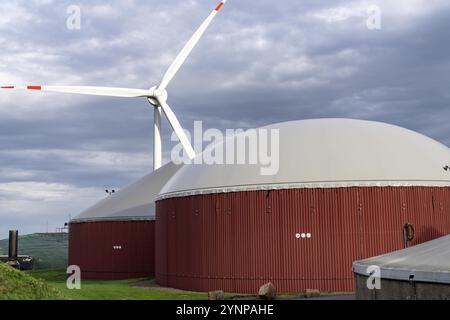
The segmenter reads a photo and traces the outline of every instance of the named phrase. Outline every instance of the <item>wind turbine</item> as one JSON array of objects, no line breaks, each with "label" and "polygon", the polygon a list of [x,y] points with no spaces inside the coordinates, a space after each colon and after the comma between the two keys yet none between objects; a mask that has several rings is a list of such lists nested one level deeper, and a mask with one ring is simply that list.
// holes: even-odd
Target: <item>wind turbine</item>
[{"label": "wind turbine", "polygon": [[154,170],[159,169],[162,165],[161,121],[162,110],[163,111],[174,132],[175,132],[187,155],[191,160],[196,156],[193,148],[176,116],[170,107],[167,102],[168,94],[166,89],[193,49],[199,41],[210,24],[227,0],[222,0],[195,32],[174,60],[164,75],[159,85],[153,87],[147,90],[141,89],[85,86],[43,86],[39,85],[17,86],[0,86],[0,89],[19,89],[37,91],[65,93],[104,96],[134,98],[147,98],[148,102],[154,107],[154,148],[153,152],[154,162]]}]

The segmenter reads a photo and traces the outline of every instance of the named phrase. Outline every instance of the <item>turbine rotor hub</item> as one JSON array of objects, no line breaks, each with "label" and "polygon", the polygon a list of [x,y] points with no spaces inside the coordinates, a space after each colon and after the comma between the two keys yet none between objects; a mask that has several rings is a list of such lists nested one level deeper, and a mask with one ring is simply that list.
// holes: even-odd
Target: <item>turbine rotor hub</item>
[{"label": "turbine rotor hub", "polygon": [[166,101],[168,97],[168,94],[166,90],[164,89],[159,89],[159,88],[155,86],[150,89],[150,94],[148,97],[148,101],[154,106],[159,106],[159,102],[157,101]]}]

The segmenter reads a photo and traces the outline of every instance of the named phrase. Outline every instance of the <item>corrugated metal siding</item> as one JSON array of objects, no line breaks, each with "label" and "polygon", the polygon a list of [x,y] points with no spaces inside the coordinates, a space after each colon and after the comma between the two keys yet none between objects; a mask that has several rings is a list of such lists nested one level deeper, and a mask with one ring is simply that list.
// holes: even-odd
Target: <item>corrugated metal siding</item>
[{"label": "corrugated metal siding", "polygon": [[[414,224],[416,236],[412,244],[417,244],[450,233],[450,188],[416,187],[374,187],[360,188],[349,188],[274,190],[202,195],[162,200],[157,202],[156,241],[156,279],[159,284],[188,290],[205,291],[220,289],[231,292],[255,293],[261,285],[269,281],[273,282],[279,291],[294,292],[310,288],[328,291],[353,291],[352,262],[403,248],[403,225],[408,222]],[[296,239],[296,233],[311,233],[311,239]]]},{"label": "corrugated metal siding", "polygon": [[[101,221],[99,222],[71,223],[69,231],[69,264],[80,266],[82,273],[82,278],[87,279],[123,279],[149,276],[154,274],[155,234],[155,221]],[[121,246],[122,250],[114,250],[114,246]]]}]

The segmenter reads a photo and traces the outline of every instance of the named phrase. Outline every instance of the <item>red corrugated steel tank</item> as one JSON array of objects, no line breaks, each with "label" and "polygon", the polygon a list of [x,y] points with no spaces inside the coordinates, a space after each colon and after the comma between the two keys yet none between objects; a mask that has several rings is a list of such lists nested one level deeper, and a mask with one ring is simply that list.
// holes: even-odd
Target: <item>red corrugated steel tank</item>
[{"label": "red corrugated steel tank", "polygon": [[[450,166],[450,151],[446,146],[415,132],[395,126],[376,122],[345,119],[319,119],[278,124],[256,130],[260,133],[274,129],[279,131],[279,170],[272,175],[264,175],[259,164],[231,165],[203,165],[198,156],[192,165],[186,165],[172,177],[159,194],[156,210],[156,280],[159,285],[198,291],[222,290],[240,293],[256,293],[261,285],[271,281],[279,292],[298,292],[309,288],[325,291],[353,291],[352,262],[403,248],[403,224],[410,223],[415,227],[415,237],[410,246],[450,233]],[[223,144],[217,144],[213,150],[218,155]]]},{"label": "red corrugated steel tank", "polygon": [[155,230],[155,221],[144,220],[140,221],[102,221],[90,222],[70,223],[69,238],[69,265],[78,265],[81,269],[82,275],[82,279],[126,279],[152,276],[154,273],[154,266],[155,262],[154,257],[155,246],[154,242]]},{"label": "red corrugated steel tank", "polygon": [[[228,292],[255,293],[263,283],[272,282],[279,292],[293,292],[308,289],[318,289],[324,291],[353,291],[352,262],[403,248],[403,224],[412,223],[415,229],[415,237],[411,245],[421,243],[450,233],[450,188],[408,187],[374,187],[369,188],[300,189],[246,192],[204,195],[164,200],[157,203],[156,260],[156,277],[160,285],[196,291],[224,290]],[[311,234],[311,238],[301,238],[302,233]]]},{"label": "red corrugated steel tank", "polygon": [[69,264],[81,266],[82,278],[89,279],[123,279],[149,276],[154,274],[155,205],[154,201],[162,187],[167,181],[180,167],[172,163],[169,163],[127,187],[109,196],[83,212],[71,220],[69,232]]}]

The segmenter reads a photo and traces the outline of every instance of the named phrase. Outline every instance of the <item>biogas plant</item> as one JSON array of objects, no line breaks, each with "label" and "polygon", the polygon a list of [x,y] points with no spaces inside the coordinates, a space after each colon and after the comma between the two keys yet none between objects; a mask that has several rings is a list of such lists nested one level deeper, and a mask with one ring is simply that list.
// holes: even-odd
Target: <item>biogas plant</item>
[{"label": "biogas plant", "polygon": [[260,175],[260,165],[176,165],[170,163],[89,209],[70,223],[70,263],[79,265],[87,277],[117,278],[155,274],[157,283],[164,286],[197,291],[224,290],[229,292],[254,293],[263,283],[271,282],[281,292],[299,292],[311,287],[324,291],[354,291],[352,262],[404,248],[404,224],[414,226],[415,235],[408,245],[419,244],[450,233],[450,174],[444,165],[450,161],[450,150],[442,144],[410,130],[383,123],[345,119],[316,119],[281,123],[268,126],[280,132],[280,161],[278,174]]},{"label": "biogas plant", "polygon": [[[254,129],[258,133],[272,129],[277,133],[276,148],[267,148],[277,155],[276,169],[264,175],[261,170],[261,163],[204,163],[204,153],[219,153],[227,149],[224,144],[238,141],[245,132],[230,136],[206,150],[195,150],[174,113],[167,103],[168,94],[165,90],[226,1],[222,1],[202,24],[178,55],[157,86],[147,89],[52,86],[25,86],[29,90],[147,99],[154,111],[154,171],[133,184],[106,198],[70,221],[69,264],[79,266],[85,279],[124,279],[154,276],[160,286],[200,292],[219,290],[236,293],[255,293],[263,285],[270,282],[280,292],[300,292],[310,288],[328,292],[350,292],[355,290],[354,262],[388,253],[435,239],[450,233],[450,150],[444,145],[421,134],[391,124],[353,119],[336,119],[332,118],[288,121]],[[161,120],[163,112],[179,140],[187,161],[162,164]],[[245,155],[254,152],[250,144],[244,144]],[[3,86],[4,89],[16,89],[16,86]]]}]

